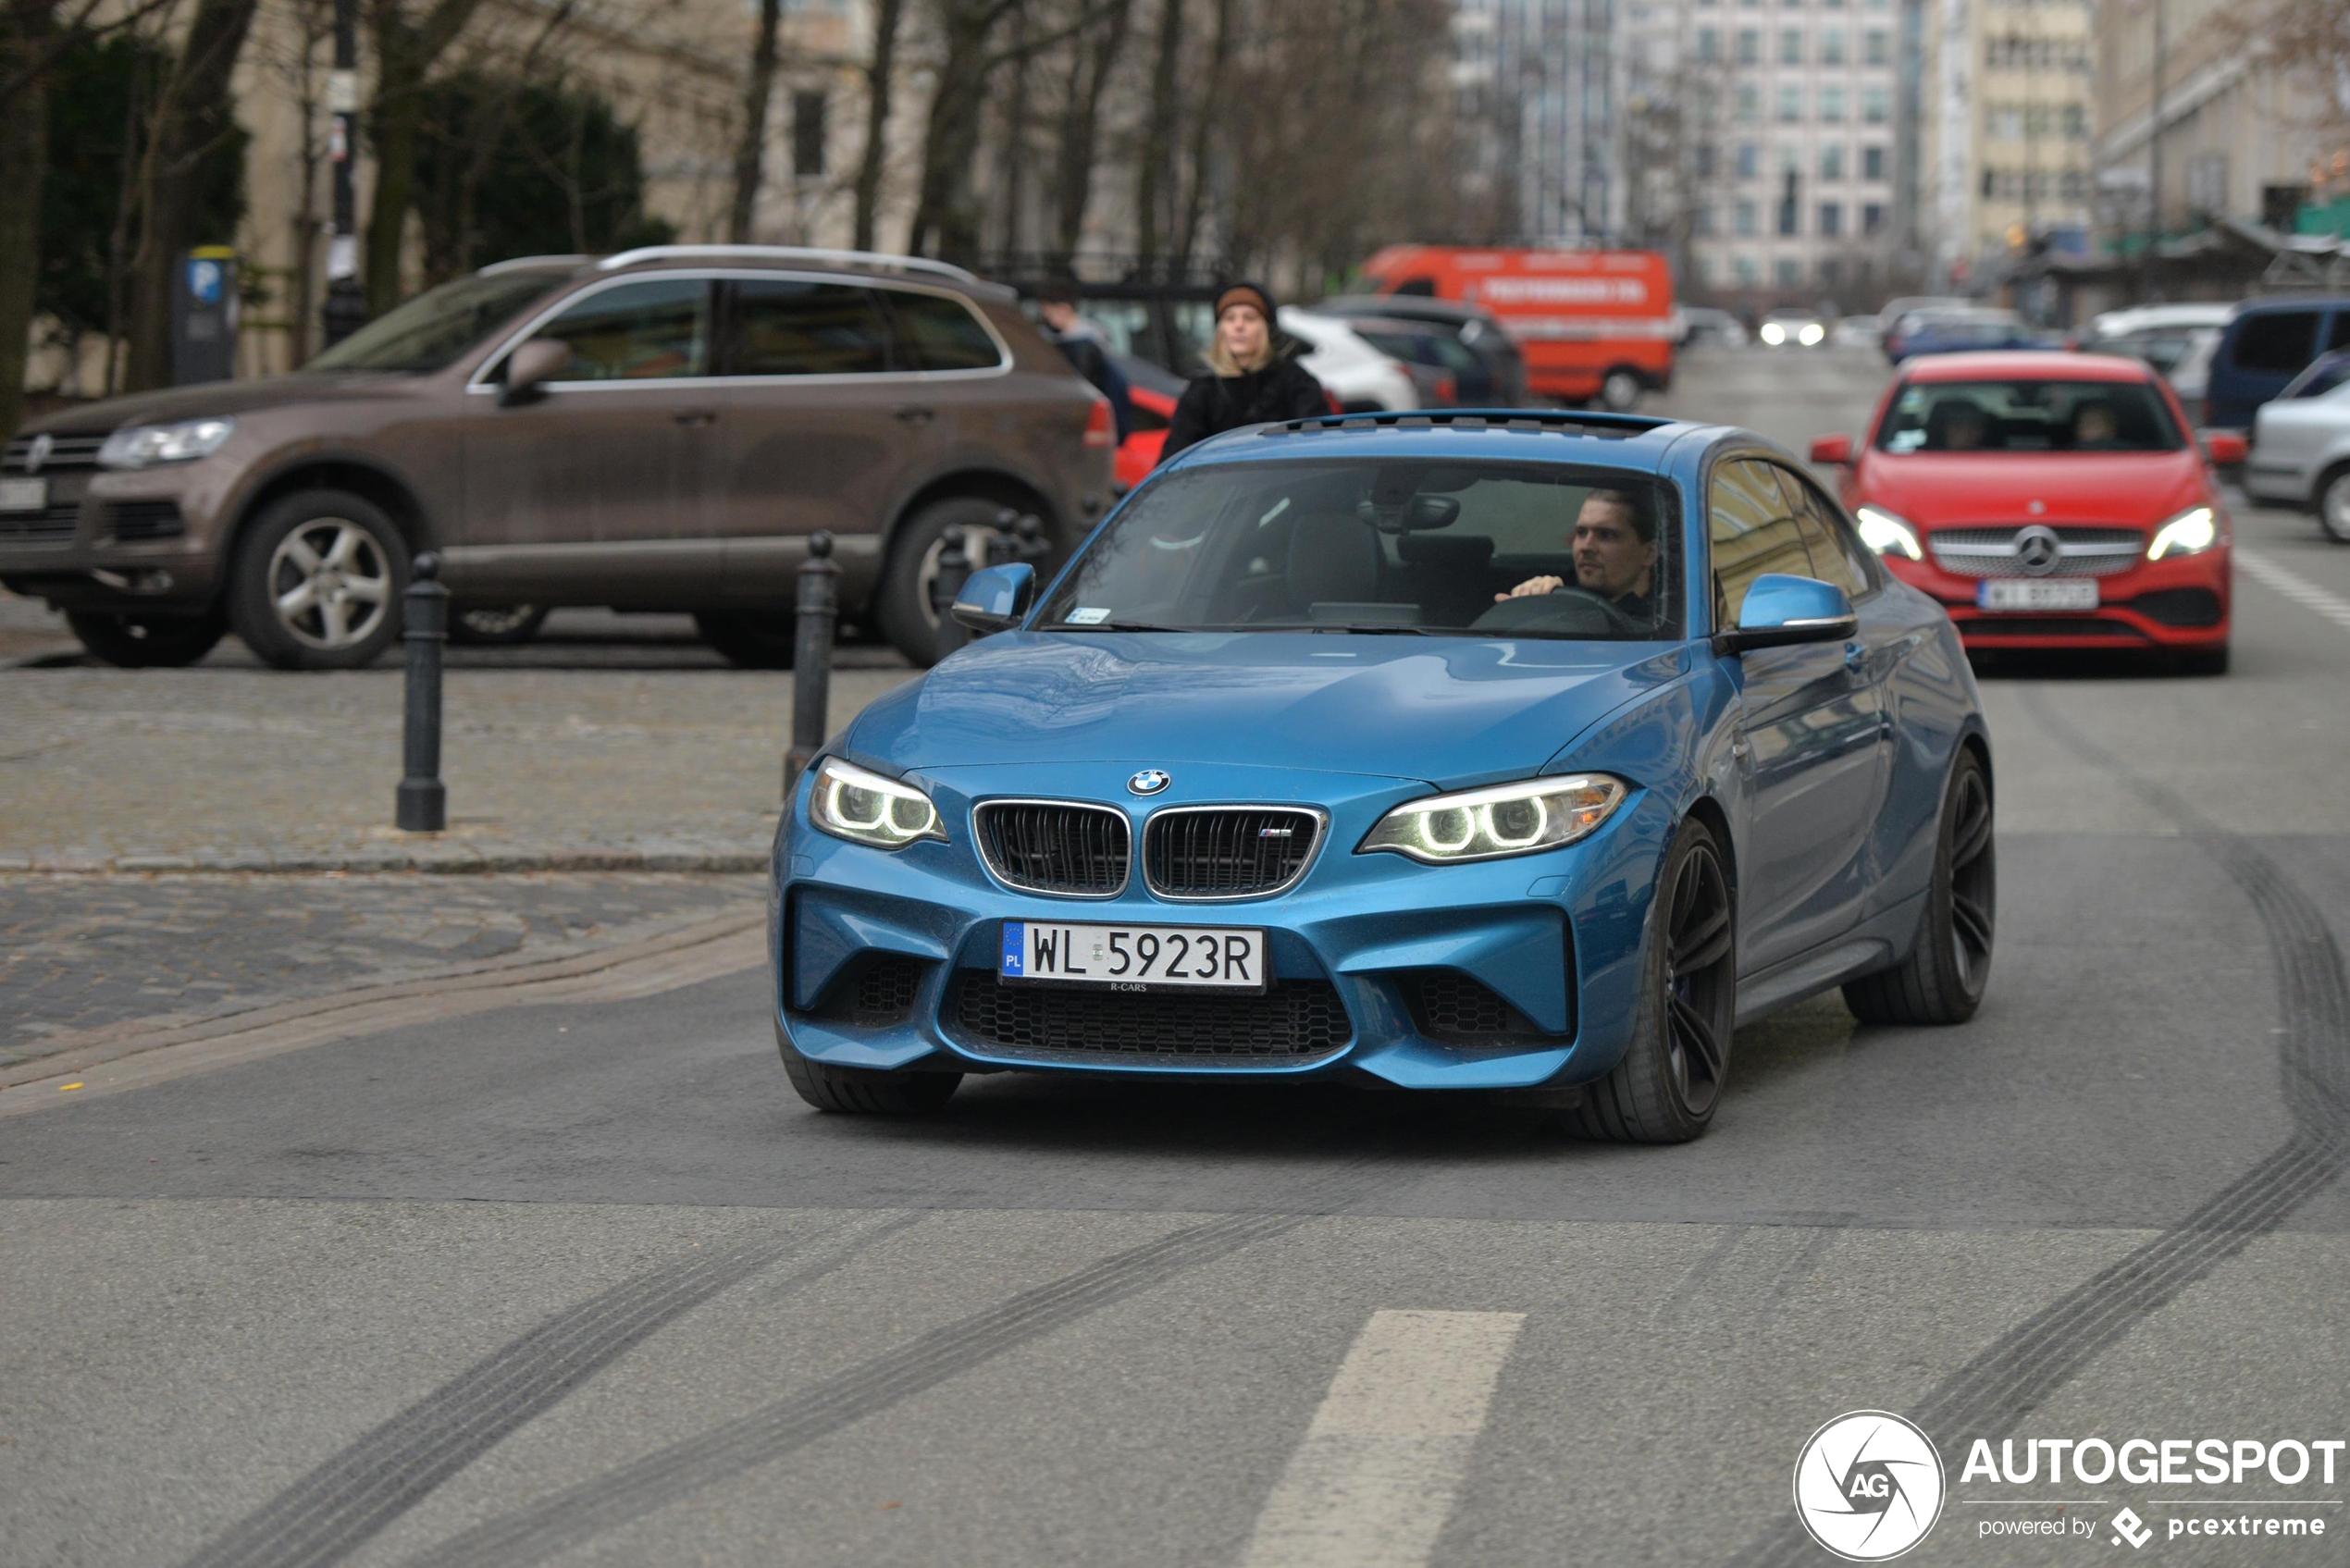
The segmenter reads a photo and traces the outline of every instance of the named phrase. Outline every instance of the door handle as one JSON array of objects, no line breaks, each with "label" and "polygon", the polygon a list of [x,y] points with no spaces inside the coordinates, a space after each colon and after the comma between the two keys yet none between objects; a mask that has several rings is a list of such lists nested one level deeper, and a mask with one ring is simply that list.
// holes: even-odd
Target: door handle
[{"label": "door handle", "polygon": [[714,423],[718,412],[712,408],[681,410],[673,414],[674,423],[691,427],[706,426]]},{"label": "door handle", "polygon": [[934,419],[934,410],[927,407],[906,407],[896,410],[896,417],[900,421],[910,426],[923,426]]}]

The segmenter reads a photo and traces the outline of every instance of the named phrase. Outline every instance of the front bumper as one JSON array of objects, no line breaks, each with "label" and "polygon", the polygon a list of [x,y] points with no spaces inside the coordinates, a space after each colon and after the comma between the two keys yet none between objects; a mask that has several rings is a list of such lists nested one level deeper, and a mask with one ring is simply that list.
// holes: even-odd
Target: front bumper
[{"label": "front bumper", "polygon": [[[1590,839],[1544,854],[1453,867],[1425,867],[1393,855],[1353,851],[1381,812],[1430,788],[1413,781],[1188,764],[1180,770],[1181,793],[1138,802],[1123,791],[1129,762],[1058,767],[1045,788],[1033,769],[952,768],[913,776],[933,794],[951,838],[890,853],[843,842],[809,827],[804,783],[775,843],[770,947],[778,1031],[803,1056],[835,1066],[877,1068],[1023,1069],[1106,1075],[1352,1077],[1405,1088],[1528,1088],[1578,1083],[1605,1073],[1623,1055],[1636,1005],[1640,939],[1669,823],[1652,793],[1637,791]],[[1000,886],[972,850],[971,805],[1003,796],[1079,800],[1125,810],[1137,846],[1149,811],[1172,804],[1318,805],[1332,820],[1304,878],[1290,892],[1268,898],[1202,902],[1161,900],[1138,885],[1109,900],[1038,896]],[[1082,994],[1080,1043],[1043,1046],[1008,1037],[997,1025],[1008,1000],[1028,1006],[1036,988],[998,988],[995,972],[1004,920],[1262,928],[1274,987],[1267,997],[1203,1007],[1181,996]],[[1505,1031],[1471,1032],[1432,999],[1478,994],[1496,997],[1513,1019]],[[1309,1030],[1285,1038],[1285,1020],[1310,1017]]]},{"label": "front bumper", "polygon": [[2230,547],[2224,542],[2200,554],[2137,563],[2121,572],[2092,578],[2099,586],[2099,604],[2096,610],[2022,612],[1986,611],[1976,606],[1977,578],[1943,571],[1933,563],[1889,554],[1882,559],[1894,574],[1942,602],[1967,647],[1989,648],[2157,648],[2188,650],[2225,647],[2230,636],[2231,600]]},{"label": "front bumper", "polygon": [[[65,610],[200,609],[211,603],[218,588],[219,564],[214,517],[223,476],[213,461],[126,472],[67,469],[43,475],[49,479],[49,504],[38,514],[0,514],[0,585],[24,596],[43,598]],[[7,477],[25,477],[12,467]]]}]

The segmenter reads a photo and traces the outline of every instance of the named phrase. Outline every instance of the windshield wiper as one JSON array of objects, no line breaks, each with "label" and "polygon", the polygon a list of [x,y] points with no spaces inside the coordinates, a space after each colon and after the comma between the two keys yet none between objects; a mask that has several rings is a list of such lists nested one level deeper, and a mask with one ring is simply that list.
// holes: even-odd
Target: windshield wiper
[{"label": "windshield wiper", "polygon": [[1220,629],[1246,631],[1324,633],[1367,635],[1404,635],[1435,636],[1468,635],[1453,629],[1396,623],[1369,623],[1313,622],[1309,623],[1251,623]]},{"label": "windshield wiper", "polygon": [[1171,626],[1136,622],[1116,621],[1102,621],[1078,623],[1065,623],[1039,628],[1045,631],[1065,632],[1190,633],[1224,628]]}]

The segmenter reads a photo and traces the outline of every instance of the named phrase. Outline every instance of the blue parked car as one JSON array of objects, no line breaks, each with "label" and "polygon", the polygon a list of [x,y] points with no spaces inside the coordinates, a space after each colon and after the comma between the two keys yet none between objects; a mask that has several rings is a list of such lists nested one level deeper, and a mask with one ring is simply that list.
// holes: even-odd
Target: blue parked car
[{"label": "blue parked car", "polygon": [[772,934],[778,1041],[795,1088],[822,1109],[890,1114],[937,1108],[964,1074],[1008,1069],[1143,1077],[1344,1077],[1418,1090],[1532,1090],[1600,1138],[1669,1142],[1699,1136],[1718,1108],[1736,1025],[1839,984],[1861,1019],[1906,1025],[1963,1021],[1981,1000],[1993,948],[1995,879],[1988,742],[1971,671],[1944,611],[1885,571],[1836,503],[1785,452],[1746,431],[1620,415],[1446,413],[1327,417],[1240,430],[1192,449],[1126,499],[1043,592],[1026,564],[975,573],[954,613],[983,637],[861,712],[801,780],[774,844]]},{"label": "blue parked car", "polygon": [[2285,296],[2243,303],[2230,319],[2212,355],[2206,386],[2203,425],[2211,429],[2249,432],[2260,405],[2280,396],[2322,353],[2350,346],[2350,297]]},{"label": "blue parked car", "polygon": [[1888,358],[1896,364],[1918,356],[1949,352],[2034,349],[2047,346],[2046,339],[2013,311],[1981,307],[1914,313],[1903,322],[1899,338],[1887,346]]}]

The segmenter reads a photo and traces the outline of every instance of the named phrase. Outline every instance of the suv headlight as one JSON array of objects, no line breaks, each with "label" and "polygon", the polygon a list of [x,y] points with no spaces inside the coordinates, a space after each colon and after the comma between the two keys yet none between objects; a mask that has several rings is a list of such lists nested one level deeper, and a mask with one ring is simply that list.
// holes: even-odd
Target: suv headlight
[{"label": "suv headlight", "polygon": [[810,821],[822,832],[860,844],[893,850],[923,839],[945,840],[946,836],[932,800],[919,789],[830,757],[819,765],[810,802]]},{"label": "suv headlight", "polygon": [[1923,552],[1919,537],[1913,526],[1899,516],[1874,506],[1863,504],[1856,509],[1854,515],[1862,542],[1881,556],[1889,553],[1899,554],[1914,561],[1923,561]]},{"label": "suv headlight", "polygon": [[186,421],[167,425],[131,426],[116,432],[104,442],[97,455],[98,465],[112,469],[138,469],[155,465],[191,461],[210,455],[227,440],[235,428],[232,419],[214,418]]},{"label": "suv headlight", "polygon": [[2217,516],[2210,506],[2196,506],[2169,520],[2157,531],[2147,551],[2148,561],[2158,561],[2170,556],[2183,556],[2199,553],[2212,547],[2218,539]]},{"label": "suv headlight", "polygon": [[1393,808],[1373,827],[1356,852],[1393,852],[1428,864],[1450,864],[1533,853],[1573,843],[1599,828],[1629,792],[1625,781],[1604,774],[1577,774],[1539,779],[1422,798]]}]

